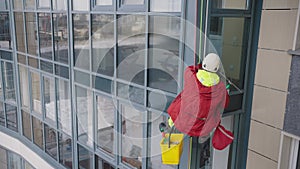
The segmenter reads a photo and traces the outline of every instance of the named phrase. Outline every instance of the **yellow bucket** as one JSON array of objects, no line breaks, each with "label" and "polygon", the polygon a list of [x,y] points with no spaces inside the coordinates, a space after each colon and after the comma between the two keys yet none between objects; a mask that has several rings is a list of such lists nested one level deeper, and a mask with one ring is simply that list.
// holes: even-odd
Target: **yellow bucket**
[{"label": "yellow bucket", "polygon": [[171,134],[170,142],[171,140],[170,149],[169,146],[169,142],[164,142],[164,140],[165,138],[169,138],[169,134],[166,134],[165,137],[161,140],[160,144],[162,156],[162,163],[165,164],[174,165],[178,165],[179,163],[183,148],[183,142],[184,134]]}]

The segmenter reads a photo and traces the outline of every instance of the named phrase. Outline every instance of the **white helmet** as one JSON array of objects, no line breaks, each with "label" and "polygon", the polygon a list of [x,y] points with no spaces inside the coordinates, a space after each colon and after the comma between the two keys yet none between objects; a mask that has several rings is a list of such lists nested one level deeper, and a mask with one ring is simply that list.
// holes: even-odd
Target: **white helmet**
[{"label": "white helmet", "polygon": [[206,70],[210,72],[217,72],[219,68],[220,64],[220,59],[218,55],[214,53],[209,53],[203,60],[202,64],[202,68],[205,70]]}]

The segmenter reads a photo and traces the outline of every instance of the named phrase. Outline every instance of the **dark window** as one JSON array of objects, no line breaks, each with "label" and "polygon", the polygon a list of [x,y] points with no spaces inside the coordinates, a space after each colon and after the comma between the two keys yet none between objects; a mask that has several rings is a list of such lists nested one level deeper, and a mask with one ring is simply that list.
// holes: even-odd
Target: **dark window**
[{"label": "dark window", "polygon": [[32,140],[31,125],[31,123],[30,114],[23,110],[22,111],[22,123],[23,131],[23,135],[30,140]]},{"label": "dark window", "polygon": [[53,72],[53,63],[41,60],[40,61],[41,70],[43,70],[44,71],[52,74]]},{"label": "dark window", "polygon": [[73,164],[72,163],[72,141],[70,137],[62,133],[59,133],[59,162],[65,166],[66,168],[71,169]]},{"label": "dark window", "polygon": [[45,149],[46,153],[47,153],[52,157],[57,160],[57,149],[56,130],[52,128],[47,125],[45,125]]},{"label": "dark window", "polygon": [[38,119],[34,117],[32,117],[32,121],[33,135],[33,139],[34,143],[42,149],[44,149],[43,146],[44,146],[43,137],[43,125],[42,121],[41,121]]},{"label": "dark window", "polygon": [[117,83],[117,94],[118,96],[127,100],[129,100],[134,103],[138,103],[139,104],[144,105],[144,90],[140,88],[135,87],[133,86],[120,83]]},{"label": "dark window", "polygon": [[1,59],[3,59],[11,61],[13,60],[12,53],[11,52],[1,51],[0,52]]},{"label": "dark window", "polygon": [[74,26],[73,30],[74,38],[74,66],[82,69],[89,70],[90,70],[90,59],[89,40],[89,15],[85,14],[74,14],[73,17],[73,22]]},{"label": "dark window", "polygon": [[17,118],[18,120],[17,113],[17,107],[7,104],[5,104],[6,117],[7,121],[7,127],[12,130],[17,131],[18,131],[18,122]]},{"label": "dark window", "polygon": [[93,167],[93,154],[89,151],[83,147],[79,145],[78,146],[78,164],[79,168],[84,169],[92,169]]},{"label": "dark window", "polygon": [[175,98],[166,94],[165,92],[153,91],[147,91],[148,95],[148,99],[147,107],[150,107],[159,110],[164,111],[168,108],[171,103]]},{"label": "dark window", "polygon": [[113,87],[112,89],[112,84],[113,84],[112,80],[111,80],[104,78],[96,76],[93,76],[93,80],[92,82],[93,88],[94,88],[101,91],[108,93],[112,93]]},{"label": "dark window", "polygon": [[74,73],[75,78],[74,76],[74,78],[75,82],[79,83],[88,87],[90,86],[90,74],[87,74],[87,73],[75,70]]},{"label": "dark window", "polygon": [[0,13],[0,26],[1,24],[0,31],[0,48],[2,48],[11,49],[12,47],[12,40],[10,32],[10,22],[9,15],[6,11],[5,13]]}]

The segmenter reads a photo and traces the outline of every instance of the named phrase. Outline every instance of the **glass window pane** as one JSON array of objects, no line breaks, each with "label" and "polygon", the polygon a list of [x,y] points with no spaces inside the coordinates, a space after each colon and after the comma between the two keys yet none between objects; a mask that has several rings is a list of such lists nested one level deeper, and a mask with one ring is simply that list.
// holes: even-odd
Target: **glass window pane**
[{"label": "glass window pane", "polygon": [[142,162],[142,158],[143,140],[144,142],[143,135],[143,127],[145,124],[145,113],[139,111],[132,107],[121,105],[122,119],[122,162],[126,163],[126,164],[136,168],[141,168]]},{"label": "glass window pane", "polygon": [[[210,31],[209,38],[219,54],[220,58],[221,58],[223,67],[226,73],[226,77],[228,78],[236,85],[241,89],[243,88],[244,84],[244,75],[245,65],[246,57],[245,59],[247,48],[247,43],[244,43],[245,39],[247,36],[248,28],[244,26],[247,22],[244,18],[218,17],[212,17],[211,20]],[[232,85],[230,89],[231,91],[236,90]]]},{"label": "glass window pane", "polygon": [[26,9],[35,9],[35,0],[24,0],[25,6],[24,4],[25,8]]},{"label": "glass window pane", "polygon": [[113,5],[113,4],[112,0],[96,0],[96,5]]},{"label": "glass window pane", "polygon": [[43,8],[50,9],[50,1],[52,0],[38,0],[38,8]]},{"label": "glass window pane", "polygon": [[29,98],[29,87],[28,72],[27,68],[22,66],[19,66],[20,85],[21,102],[22,108],[26,108],[24,109],[29,110],[30,103]]},{"label": "glass window pane", "polygon": [[115,169],[111,164],[101,159],[100,157],[96,156],[96,167],[94,168],[99,169]]},{"label": "glass window pane", "polygon": [[169,106],[171,103],[175,98],[167,95],[166,93],[158,90],[156,91],[147,91],[148,95],[148,99],[147,107],[150,107],[154,109],[162,111],[166,111]]},{"label": "glass window pane", "polygon": [[10,32],[10,21],[8,12],[4,12],[6,13],[0,13],[0,25],[1,23],[0,32],[0,48],[11,49],[12,49],[12,40]]},{"label": "glass window pane", "polygon": [[53,10],[67,10],[67,5],[68,7],[67,0],[52,0],[52,6]]},{"label": "glass window pane", "polygon": [[31,94],[32,98],[31,97],[32,105],[32,110],[35,112],[42,114],[41,108],[41,104],[40,87],[40,75],[37,73],[32,72],[30,73],[31,75],[31,90],[32,90]]},{"label": "glass window pane", "polygon": [[53,52],[52,45],[52,36],[51,19],[50,14],[46,13],[39,13],[38,16],[39,23],[38,21],[39,28],[39,34],[40,52],[40,56],[47,59],[52,60],[52,50]]},{"label": "glass window pane", "polygon": [[22,4],[22,0],[13,0],[13,3],[14,9],[22,9],[23,8]]},{"label": "glass window pane", "polygon": [[21,157],[18,155],[12,152],[8,152],[9,163],[8,168],[13,169],[21,169]]},{"label": "glass window pane", "polygon": [[3,102],[0,101],[0,124],[1,126],[5,126],[5,114],[3,106]]},{"label": "glass window pane", "polygon": [[88,87],[90,86],[90,74],[83,72],[75,70],[74,73],[74,78],[75,82],[79,83]]},{"label": "glass window pane", "polygon": [[16,47],[19,52],[24,52],[25,54],[25,42],[24,25],[25,24],[24,21],[23,14],[18,12],[15,12],[14,15],[15,21],[15,25],[16,39],[17,45]]},{"label": "glass window pane", "polygon": [[18,131],[18,128],[17,107],[7,104],[5,104],[6,117],[7,121],[7,127],[12,130],[17,131]]},{"label": "glass window pane", "polygon": [[[118,20],[118,41],[117,72],[118,77],[125,80],[143,85],[144,83],[144,74],[138,74],[144,70],[145,64],[145,40],[146,42],[145,33],[145,16],[127,15],[122,15]],[[141,75],[138,78],[137,75]]]},{"label": "glass window pane", "polygon": [[115,44],[114,39],[114,16],[112,15],[92,15],[92,55],[93,71],[99,73],[104,74],[109,76],[113,76],[114,70],[114,48]]},{"label": "glass window pane", "polygon": [[44,71],[52,74],[53,72],[53,63],[41,60],[40,61],[41,70],[43,70]]},{"label": "glass window pane", "polygon": [[78,164],[79,168],[84,169],[92,169],[93,167],[93,154],[89,151],[83,147],[79,145],[78,146]]},{"label": "glass window pane", "polygon": [[68,23],[67,16],[66,14],[53,14],[53,21],[54,39],[54,53],[55,61],[57,61],[63,63],[68,64],[69,57],[68,52],[68,36],[69,36],[67,24]]},{"label": "glass window pane", "polygon": [[144,0],[123,0],[122,3],[124,5],[143,5],[144,4]]},{"label": "glass window pane", "polygon": [[151,134],[147,137],[149,137],[149,147],[150,145],[149,151],[149,155],[148,153],[149,159],[149,168],[162,169],[173,169],[177,168],[177,167],[170,165],[166,165],[162,164],[161,157],[161,153],[160,144],[159,144],[162,138],[162,135],[159,129],[159,124],[163,122],[166,122],[167,124],[167,117],[163,115],[160,113],[150,112],[150,120],[149,120],[151,123]]},{"label": "glass window pane", "polygon": [[45,116],[48,119],[54,124],[56,124],[56,119],[55,102],[55,83],[53,78],[51,78],[43,77],[43,95],[42,95],[44,100]]},{"label": "glass window pane", "polygon": [[78,132],[77,130],[78,135],[78,139],[80,142],[92,147],[93,145],[93,102],[92,93],[89,91],[87,89],[76,86],[76,92],[77,116],[77,120]]},{"label": "glass window pane", "polygon": [[88,0],[73,0],[73,10],[80,11],[88,11],[90,8],[90,1]]},{"label": "glass window pane", "polygon": [[140,88],[139,88],[129,85],[118,83],[117,86],[117,95],[120,97],[130,101],[134,103],[138,103],[139,104],[144,105],[144,90]]},{"label": "glass window pane", "polygon": [[178,70],[179,54],[180,30],[180,18],[171,16],[151,16],[150,19],[149,54],[148,65],[149,63],[148,78],[148,86],[154,88],[163,90],[174,93],[177,93]]},{"label": "glass window pane", "polygon": [[87,70],[91,69],[90,68],[89,40],[89,15],[85,14],[74,14],[73,17],[74,29],[73,27],[74,39],[74,66],[80,68]]},{"label": "glass window pane", "polygon": [[13,57],[11,52],[1,51],[0,52],[1,59],[10,60],[8,61],[13,61]]},{"label": "glass window pane", "polygon": [[166,0],[162,1],[158,0],[153,0],[149,1],[151,2],[150,6],[150,10],[156,12],[181,12],[181,0]]},{"label": "glass window pane", "polygon": [[17,57],[18,63],[21,63],[26,65],[26,56],[19,54],[17,54]]},{"label": "glass window pane", "polygon": [[24,162],[24,169],[35,169],[32,165],[27,162],[28,161],[23,160]]},{"label": "glass window pane", "polygon": [[59,162],[65,166],[66,168],[71,169],[72,167],[72,141],[70,137],[62,133],[59,133]]},{"label": "glass window pane", "polygon": [[64,78],[69,79],[69,68],[64,66],[59,65],[55,65],[55,74],[59,76]]},{"label": "glass window pane", "polygon": [[58,100],[57,101],[58,119],[58,127],[64,131],[66,133],[70,135],[72,135],[72,127],[71,129],[72,124],[71,107],[71,103],[69,86],[69,82],[64,80],[58,79],[57,80],[57,96]]},{"label": "glass window pane", "polygon": [[0,0],[0,10],[6,10],[7,8],[6,4],[6,0]]},{"label": "glass window pane", "polygon": [[231,9],[247,9],[247,0],[215,0],[211,1],[212,3],[212,7],[214,8]]},{"label": "glass window pane", "polygon": [[43,149],[43,144],[44,146],[43,139],[43,125],[42,121],[41,121],[38,119],[32,116],[32,123],[33,133],[34,143],[42,149]]},{"label": "glass window pane", "polygon": [[4,90],[5,100],[14,101],[15,101],[16,98],[15,93],[14,76],[13,68],[13,64],[8,62],[3,62],[2,60],[2,65],[3,73],[2,78],[4,85]]},{"label": "glass window pane", "polygon": [[21,111],[22,113],[22,123],[23,131],[23,135],[30,140],[32,140],[31,126],[31,122],[30,115],[29,113],[23,110]]},{"label": "glass window pane", "polygon": [[4,149],[0,147],[0,165],[2,168],[3,169],[7,169],[7,160],[8,162],[7,157],[7,153],[6,149]]},{"label": "glass window pane", "polygon": [[31,57],[28,56],[28,65],[34,68],[38,68],[37,69],[39,68],[39,60],[35,58]]},{"label": "glass window pane", "polygon": [[37,35],[37,31],[36,14],[34,13],[25,13],[26,23],[26,27],[27,43],[27,52],[32,55],[37,56],[38,54],[38,48]]},{"label": "glass window pane", "polygon": [[45,127],[45,149],[46,153],[47,153],[52,157],[55,159],[57,159],[57,147],[56,134],[56,130],[52,128],[47,125],[43,126]]},{"label": "glass window pane", "polygon": [[92,80],[93,89],[94,87],[97,91],[98,90],[108,93],[112,93],[113,88],[111,87],[113,87],[113,83],[112,80],[111,80],[104,78],[96,76],[93,76],[93,82]]},{"label": "glass window pane", "polygon": [[114,102],[113,102],[112,98],[104,97],[106,96],[100,96],[100,95],[96,97],[97,101],[97,106],[96,104],[97,110],[97,145],[98,147],[112,155],[115,155],[115,142],[114,135],[116,130],[115,119],[115,111],[116,111]]}]

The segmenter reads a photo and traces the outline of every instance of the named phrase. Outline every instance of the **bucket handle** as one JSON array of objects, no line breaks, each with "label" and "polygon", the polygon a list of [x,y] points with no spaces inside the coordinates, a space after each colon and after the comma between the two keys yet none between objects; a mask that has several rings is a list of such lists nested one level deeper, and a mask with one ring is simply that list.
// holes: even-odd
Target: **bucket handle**
[{"label": "bucket handle", "polygon": [[169,139],[168,140],[169,144],[168,142],[168,148],[170,148],[171,141],[170,138],[171,140],[171,135],[174,130],[174,126],[173,125],[169,134]]}]

